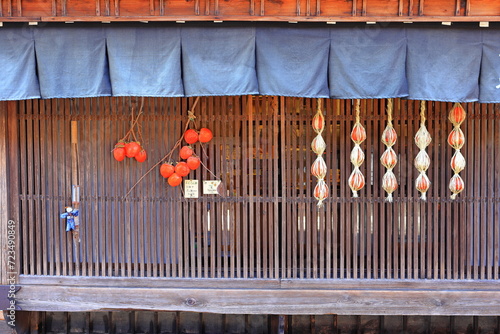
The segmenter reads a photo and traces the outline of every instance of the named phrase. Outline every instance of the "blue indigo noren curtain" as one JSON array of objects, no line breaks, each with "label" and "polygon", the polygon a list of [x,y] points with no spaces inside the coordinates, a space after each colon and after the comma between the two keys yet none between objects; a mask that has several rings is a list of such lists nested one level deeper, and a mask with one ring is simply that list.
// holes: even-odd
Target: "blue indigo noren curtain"
[{"label": "blue indigo noren curtain", "polygon": [[182,44],[182,67],[185,96],[236,95],[258,94],[258,88],[255,70],[255,27],[233,27],[229,28],[208,26],[209,27],[184,27],[181,32]]},{"label": "blue indigo noren curtain", "polygon": [[477,101],[479,97],[479,79],[482,49],[481,30],[477,29],[457,28],[412,27],[407,29],[408,48],[407,63],[407,73],[409,88],[409,98],[417,100],[452,101],[459,102],[468,102]]},{"label": "blue indigo noren curtain", "polygon": [[491,103],[500,101],[500,29],[492,29],[487,31],[487,33],[483,33],[483,48],[481,65],[480,88],[480,95],[479,100],[486,103],[491,102]]},{"label": "blue indigo noren curtain", "polygon": [[165,97],[184,96],[181,68],[181,49],[180,30],[177,26],[166,29],[162,29],[161,25],[149,24],[144,26],[130,25],[110,26],[106,32],[107,49],[109,58],[110,78],[113,96],[148,96]]},{"label": "blue indigo noren curtain", "polygon": [[108,65],[106,53],[106,45],[105,32],[102,25],[88,24],[79,24],[73,27],[66,28],[55,25],[44,26],[34,30],[35,49],[37,61],[40,86],[42,98],[61,98],[107,96],[111,96],[111,88],[109,80]]},{"label": "blue indigo noren curtain", "polygon": [[408,96],[408,88],[406,80],[406,30],[397,28],[386,28],[375,25],[368,25],[364,24],[353,27],[342,27],[330,30],[331,36],[329,77],[331,98],[391,98]]},{"label": "blue indigo noren curtain", "polygon": [[36,67],[33,36],[33,29],[25,26],[23,27],[4,27],[0,29],[0,100],[18,100],[40,98],[40,92],[38,80],[36,73]]},{"label": "blue indigo noren curtain", "polygon": [[289,28],[285,30],[281,28],[263,27],[257,30],[257,71],[260,94],[267,95],[295,96],[306,97],[329,97],[327,74],[328,74],[329,30],[325,28]]},{"label": "blue indigo noren curtain", "polygon": [[315,25],[293,26],[286,24],[255,23],[235,24],[210,24],[206,23],[179,25],[163,23],[148,24],[130,23],[110,24],[82,23],[69,25],[50,23],[34,27],[23,24],[9,24],[0,29],[0,100],[16,100],[38,98],[64,98],[106,96],[158,96],[165,97],[257,94],[317,98],[364,99],[398,97],[421,100],[500,103],[500,29],[472,27],[465,25],[447,27],[425,24],[386,24],[382,25],[346,24],[330,27]]}]

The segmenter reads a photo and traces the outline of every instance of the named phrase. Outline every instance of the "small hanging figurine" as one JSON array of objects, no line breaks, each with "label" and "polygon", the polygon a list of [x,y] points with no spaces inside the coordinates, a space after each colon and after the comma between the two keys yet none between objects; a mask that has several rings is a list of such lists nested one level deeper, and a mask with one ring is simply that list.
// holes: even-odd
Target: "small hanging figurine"
[{"label": "small hanging figurine", "polygon": [[360,121],[360,100],[357,98],[355,108],[356,115],[355,122],[351,134],[351,139],[355,144],[351,152],[350,158],[352,165],[353,163],[354,168],[348,180],[348,182],[353,194],[353,197],[358,197],[358,191],[364,187],[365,183],[365,179],[362,173],[359,168],[364,161],[365,155],[360,145],[367,137],[365,128],[363,126]]},{"label": "small hanging figurine", "polygon": [[321,100],[317,98],[317,111],[312,121],[312,126],[317,135],[313,140],[311,144],[311,149],[318,155],[311,168],[311,174],[316,177],[318,181],[316,186],[315,186],[313,195],[318,201],[318,207],[321,207],[323,202],[328,196],[329,188],[324,180],[327,172],[327,167],[322,155],[326,148],[326,144],[321,134],[325,127],[325,120],[321,108]]},{"label": "small hanging figurine", "polygon": [[425,101],[421,101],[420,112],[421,120],[420,127],[415,136],[415,142],[417,146],[420,150],[414,160],[414,164],[416,168],[420,173],[416,180],[416,188],[421,194],[421,198],[424,202],[426,199],[426,193],[430,186],[430,181],[426,173],[426,172],[430,165],[430,158],[425,149],[430,144],[432,140],[431,135],[426,128],[425,123]]},{"label": "small hanging figurine", "polygon": [[466,120],[466,112],[460,103],[455,103],[449,114],[449,119],[454,127],[448,137],[448,143],[455,151],[450,164],[452,169],[455,173],[451,179],[449,184],[449,188],[452,193],[451,198],[453,201],[457,196],[463,190],[465,185],[463,180],[459,174],[465,167],[466,163],[465,158],[460,151],[465,142],[465,136],[463,132],[460,128],[460,125]]},{"label": "small hanging figurine", "polygon": [[75,217],[78,217],[79,211],[78,209],[73,209],[72,207],[68,206],[69,207],[65,207],[65,212],[59,215],[61,219],[66,219],[66,232],[73,231],[75,230]]},{"label": "small hanging figurine", "polygon": [[382,135],[382,142],[388,147],[382,155],[380,160],[383,166],[387,168],[387,170],[383,177],[382,182],[382,187],[387,193],[386,201],[391,202],[393,201],[392,193],[397,189],[398,185],[396,177],[392,170],[394,168],[398,161],[396,152],[392,148],[396,142],[397,138],[397,134],[392,124],[392,119],[393,103],[392,99],[387,99],[387,106],[388,122],[386,127]]}]

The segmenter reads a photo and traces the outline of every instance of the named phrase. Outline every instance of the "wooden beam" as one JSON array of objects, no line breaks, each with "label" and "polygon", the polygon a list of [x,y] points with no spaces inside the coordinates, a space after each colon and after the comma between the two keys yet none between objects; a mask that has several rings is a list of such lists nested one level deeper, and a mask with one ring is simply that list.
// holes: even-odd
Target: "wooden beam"
[{"label": "wooden beam", "polygon": [[188,288],[204,289],[208,288],[265,289],[304,290],[312,289],[321,290],[339,289],[344,290],[393,290],[397,291],[412,290],[446,291],[455,290],[488,291],[500,291],[500,281],[496,280],[426,280],[418,279],[412,280],[390,279],[371,279],[367,280],[359,279],[255,279],[249,278],[245,279],[213,278],[208,279],[202,278],[173,278],[151,277],[87,277],[65,276],[43,276],[21,275],[18,282],[22,285],[76,286],[95,287],[107,287],[111,286],[152,288]]},{"label": "wooden beam", "polygon": [[[493,22],[500,21],[500,16],[399,16],[262,16],[242,15],[220,16],[214,15],[182,16],[173,15],[171,16],[105,16],[106,21],[119,22],[160,21],[166,22],[185,21],[193,21],[191,22],[222,20],[223,21],[248,21],[271,22],[287,22],[291,21],[304,22],[397,22]],[[67,21],[82,22],[99,22],[105,19],[101,16],[56,16],[54,17],[0,17],[0,22],[63,22]]]},{"label": "wooden beam", "polygon": [[352,290],[330,289],[326,290],[316,289],[293,290],[285,289],[228,289],[156,288],[90,287],[44,286],[23,285],[16,298],[25,311],[57,311],[74,312],[110,310],[139,309],[170,311],[182,311],[239,314],[332,314],[347,315],[351,314],[364,315],[455,315],[484,316],[500,314],[500,291],[442,290],[374,290],[366,288]]}]

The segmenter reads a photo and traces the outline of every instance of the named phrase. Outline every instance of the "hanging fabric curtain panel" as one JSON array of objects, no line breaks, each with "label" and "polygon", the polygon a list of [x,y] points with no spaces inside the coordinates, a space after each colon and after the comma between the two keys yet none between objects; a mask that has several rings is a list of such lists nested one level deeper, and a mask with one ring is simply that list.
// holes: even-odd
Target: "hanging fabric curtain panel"
[{"label": "hanging fabric curtain panel", "polygon": [[106,25],[94,23],[66,24],[55,23],[32,26],[10,22],[0,29],[0,100],[17,100],[37,98],[60,98],[110,96],[145,96],[164,97],[226,95],[271,95],[315,98],[368,99],[399,97],[420,100],[500,103],[500,28],[481,28],[464,24],[449,27],[435,24],[375,24],[344,24],[337,26],[310,24],[298,25],[262,23],[187,23],[182,25],[170,23],[117,23]]}]

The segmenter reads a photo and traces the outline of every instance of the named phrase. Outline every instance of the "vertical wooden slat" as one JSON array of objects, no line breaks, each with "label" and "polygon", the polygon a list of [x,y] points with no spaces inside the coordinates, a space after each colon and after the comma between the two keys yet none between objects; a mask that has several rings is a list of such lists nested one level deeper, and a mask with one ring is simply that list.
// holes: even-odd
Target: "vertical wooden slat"
[{"label": "vertical wooden slat", "polygon": [[[8,248],[9,225],[10,219],[8,194],[10,194],[8,187],[8,168],[7,159],[0,159],[0,243],[0,249],[2,250],[0,256],[0,284],[7,285],[9,277],[11,272],[15,272],[14,268],[11,269],[9,265],[9,261],[16,262],[20,261],[16,257],[17,253],[11,253],[11,248]],[[8,113],[7,102],[0,102],[0,128],[3,129],[0,135],[0,156],[7,157],[9,136],[8,129]],[[18,238],[13,240],[19,242],[19,236],[14,234],[13,236]],[[16,195],[13,201],[17,200]],[[14,221],[15,225],[19,223]],[[13,159],[11,155],[9,159]]]},{"label": "vertical wooden slat", "polygon": [[41,235],[41,249],[43,250],[41,259],[42,263],[42,275],[48,275],[48,261],[49,257],[47,236],[48,232],[49,223],[47,220],[47,207],[46,203],[47,191],[45,175],[47,175],[46,166],[48,156],[46,149],[48,142],[46,124],[47,114],[45,110],[45,101],[40,101],[39,139],[40,146],[39,155],[39,189],[38,193],[40,197],[39,203],[40,207]]},{"label": "vertical wooden slat", "polygon": [[487,142],[487,130],[488,118],[486,104],[480,104],[479,118],[481,138],[480,139],[480,146],[483,150],[475,150],[482,153],[477,157],[481,164],[480,170],[481,172],[477,180],[480,186],[480,218],[481,225],[480,226],[480,268],[480,279],[486,279],[487,253],[487,230],[488,232],[487,224],[487,214],[488,212],[486,199],[488,198],[487,189],[488,191],[488,178],[486,178],[488,171],[487,165],[489,152]]},{"label": "vertical wooden slat", "polygon": [[403,10],[404,4],[403,0],[399,0],[398,3],[398,16],[402,16],[403,14]]},{"label": "vertical wooden slat", "polygon": [[279,153],[281,158],[280,163],[280,170],[281,170],[279,182],[281,183],[281,197],[280,208],[282,213],[281,218],[281,222],[278,221],[279,217],[277,215],[276,222],[280,225],[281,231],[281,237],[276,247],[281,243],[281,256],[278,268],[282,270],[282,277],[286,278],[290,278],[290,263],[289,259],[291,242],[290,241],[290,230],[288,229],[290,216],[289,213],[287,200],[289,196],[288,190],[289,188],[287,182],[290,178],[290,174],[289,165],[290,161],[288,151],[289,153],[289,143],[288,136],[291,131],[286,125],[285,123],[287,119],[286,116],[285,98],[281,96],[278,101],[279,119],[279,139],[280,151]]},{"label": "vertical wooden slat", "polygon": [[419,0],[419,4],[418,15],[420,16],[424,15],[424,0]]},{"label": "vertical wooden slat", "polygon": [[352,0],[352,6],[351,15],[353,16],[357,16],[357,0]]},{"label": "vertical wooden slat", "polygon": [[114,14],[115,16],[119,16],[120,14],[120,0],[114,0]]},{"label": "vertical wooden slat", "polygon": [[280,113],[278,97],[273,97],[273,127],[272,154],[271,160],[273,163],[272,167],[273,169],[270,175],[271,180],[274,180],[273,189],[274,187],[274,195],[273,193],[274,200],[272,230],[273,235],[272,242],[272,247],[270,251],[273,260],[272,263],[272,268],[275,272],[269,276],[272,278],[279,278],[280,274],[280,268],[279,245],[280,241],[279,224],[279,216],[280,206],[283,208],[279,201],[279,178],[275,176],[278,174],[280,169],[278,160],[280,155],[278,149],[280,142],[279,143],[280,126],[281,122],[278,122],[279,113]]},{"label": "vertical wooden slat", "polygon": [[[495,158],[494,181],[495,189],[494,194],[490,193],[491,196],[494,196],[498,199],[500,196],[500,120],[499,105],[497,104],[493,106],[494,124],[494,142],[493,146],[495,147],[494,160]],[[494,206],[494,231],[495,235],[493,249],[494,254],[493,257],[493,279],[498,280],[499,276],[500,248],[500,223],[498,223],[500,220],[500,204],[498,201],[494,201],[492,205]],[[500,318],[499,316],[497,330],[500,330]]]},{"label": "vertical wooden slat", "polygon": [[96,11],[95,9],[96,16],[100,16],[101,14],[101,1],[99,0],[95,0],[95,7]]},{"label": "vertical wooden slat", "polygon": [[149,7],[149,11],[150,15],[155,15],[155,0],[150,0]]},{"label": "vertical wooden slat", "polygon": [[411,16],[413,15],[413,12],[414,0],[408,0],[408,15]]},{"label": "vertical wooden slat", "polygon": [[[474,207],[473,235],[474,245],[473,268],[474,266],[474,279],[479,279],[482,272],[480,269],[481,265],[481,259],[480,254],[481,246],[480,242],[481,236],[480,232],[481,223],[480,219],[481,217],[480,213],[481,205],[480,199],[481,193],[481,182],[479,173],[474,173],[473,175],[472,184],[466,184],[465,187],[473,187],[475,196]],[[474,105],[473,119],[474,131],[474,140],[467,143],[467,144],[481,141],[481,122],[479,117],[480,111],[480,105]],[[473,171],[479,171],[480,169],[481,156],[479,150],[474,150],[473,161]]]},{"label": "vertical wooden slat", "polygon": [[[27,218],[27,200],[26,196],[27,180],[26,173],[27,171],[26,158],[27,160],[26,151],[27,140],[26,135],[26,126],[27,122],[25,110],[23,103],[19,102],[18,105],[19,133],[20,142],[19,144],[20,148],[19,152],[20,160],[20,205],[21,211],[19,224],[22,222],[24,227],[22,230],[22,241],[28,240],[28,227],[29,222]],[[28,260],[29,252],[29,245],[25,242],[21,245],[22,255],[22,274],[29,274],[29,264]]]},{"label": "vertical wooden slat", "polygon": [[367,0],[362,0],[362,11],[361,15],[364,16],[366,16],[367,8]]},{"label": "vertical wooden slat", "polygon": [[7,0],[6,3],[7,9],[6,16],[12,16],[12,0]]},{"label": "vertical wooden slat", "polygon": [[[292,162],[292,178],[293,182],[298,182],[298,186],[291,184],[292,191],[292,195],[296,196],[303,197],[302,192],[302,178],[301,174],[298,175],[297,170],[301,167],[298,163],[298,149],[296,149],[298,140],[297,139],[299,133],[301,133],[300,120],[296,118],[300,114],[300,110],[296,104],[296,100],[291,98],[287,98],[289,108],[294,113],[293,116],[292,126],[293,132],[291,136],[291,147],[292,153],[291,158]],[[297,202],[297,205],[293,206],[290,203],[292,215],[291,220],[292,242],[293,249],[292,250],[292,278],[298,278],[300,274],[299,271],[299,264],[302,269],[303,267],[303,248],[300,240],[301,236],[301,224],[298,213],[302,205]]]},{"label": "vertical wooden slat", "polygon": [[[313,256],[311,247],[313,228],[315,231],[316,223],[312,217],[316,217],[317,207],[315,207],[310,203],[306,203],[304,215],[306,230],[306,240],[305,244],[306,250],[306,278],[312,278],[312,256]],[[302,124],[306,129],[306,138],[308,138],[308,144],[312,141],[314,134],[311,125],[311,121],[312,117],[310,101],[302,99],[301,100],[302,105],[307,105],[308,114],[310,115]],[[308,148],[305,161],[305,168],[300,170],[310,171],[310,166],[312,165],[314,157],[308,146],[305,146]],[[311,174],[307,171],[307,180],[306,193],[307,197],[310,197],[313,191],[314,187]]]},{"label": "vertical wooden slat", "polygon": [[[346,158],[348,150],[346,147],[347,130],[349,122],[343,117],[340,123],[340,194],[340,198],[346,198],[347,194],[345,185],[347,178],[346,174],[347,172],[345,168],[347,162]],[[339,255],[340,259],[339,264],[340,269],[339,278],[345,278],[346,262],[346,245],[346,237],[347,233],[346,218],[348,214],[348,204],[342,202],[340,206],[340,227],[339,231],[340,243],[340,251]],[[349,100],[344,100],[340,102],[343,110],[345,110],[346,103],[351,101]],[[353,8],[355,8],[355,1],[353,1]]]},{"label": "vertical wooden slat", "polygon": [[493,172],[494,168],[500,168],[494,164],[494,154],[495,150],[494,143],[494,115],[492,105],[485,105],[486,115],[483,116],[486,120],[487,129],[482,130],[487,133],[486,140],[486,150],[487,150],[485,167],[487,170],[486,178],[485,182],[488,186],[485,186],[486,193],[485,195],[488,200],[485,204],[487,209],[487,227],[485,232],[487,235],[487,243],[486,248],[487,252],[486,256],[487,260],[486,265],[487,266],[486,271],[487,275],[486,279],[490,280],[493,279],[493,261],[495,253],[494,252],[494,228],[495,222],[493,218],[494,216],[494,200],[490,200],[494,198],[494,176]]},{"label": "vertical wooden slat", "polygon": [[[16,277],[16,282],[18,276],[21,272],[21,263],[22,237],[21,233],[20,208],[20,200],[19,195],[20,191],[19,176],[19,126],[18,101],[0,102],[0,110],[2,109],[7,121],[6,127],[2,127],[6,130],[6,141],[5,148],[8,151],[2,156],[8,156],[4,161],[8,163],[8,167],[9,173],[4,169],[0,175],[5,175],[5,181],[7,181],[8,191],[3,192],[0,196],[7,196],[9,204],[8,211],[4,211],[0,215],[7,224],[9,219],[13,220],[15,224],[14,230],[16,238],[14,269],[9,266],[5,272],[9,272]],[[3,197],[0,211],[8,209],[5,201],[5,197]],[[7,255],[7,266],[9,260],[8,256],[13,254],[5,251],[3,256]],[[2,264],[2,271],[6,269],[4,256]],[[1,284],[6,284],[5,277],[0,278]],[[2,234],[3,237],[8,237],[8,232]],[[0,161],[0,168],[5,168]],[[5,214],[9,216],[5,220]]]},{"label": "vertical wooden slat", "polygon": [[470,15],[471,0],[466,0],[465,3],[465,15],[468,16]]},{"label": "vertical wooden slat", "polygon": [[459,16],[460,15],[461,5],[461,0],[456,0],[455,7],[455,16]]},{"label": "vertical wooden slat", "polygon": [[[52,0],[51,8],[52,16],[57,16],[57,0]],[[1,15],[2,7],[1,9],[2,5],[0,0],[0,16],[3,16]]]},{"label": "vertical wooden slat", "polygon": [[159,2],[160,16],[166,15],[165,14],[165,0],[160,0]]},{"label": "vertical wooden slat", "polygon": [[35,219],[35,249],[37,253],[35,257],[36,265],[36,275],[42,275],[42,263],[44,260],[44,255],[40,254],[43,252],[42,235],[42,217],[40,205],[40,199],[41,195],[40,186],[41,181],[40,178],[40,145],[41,141],[40,134],[40,130],[41,116],[38,101],[34,99],[33,104],[33,175],[32,198],[34,208],[33,215]]},{"label": "vertical wooden slat", "polygon": [[249,175],[251,176],[251,180],[249,184],[249,223],[250,227],[249,234],[250,238],[249,243],[249,256],[250,260],[249,277],[255,277],[255,258],[256,254],[255,249],[256,230],[255,213],[255,203],[254,198],[255,196],[254,183],[257,179],[257,173],[253,163],[256,161],[256,149],[254,149],[254,114],[257,102],[251,98],[248,104],[248,125],[249,123],[248,132],[248,138],[250,158],[249,161]]},{"label": "vertical wooden slat", "polygon": [[246,199],[242,207],[243,211],[242,213],[243,217],[242,224],[243,222],[242,240],[243,274],[243,278],[249,278],[249,212],[252,209],[249,203],[249,183],[252,183],[252,171],[249,165],[252,158],[252,153],[249,147],[249,141],[246,140],[249,138],[249,128],[250,124],[249,120],[252,101],[252,96],[243,96],[242,113],[242,124],[243,122],[241,137],[242,135],[242,156],[248,158],[242,162],[242,175],[246,175],[249,177],[243,177],[242,192]]}]

